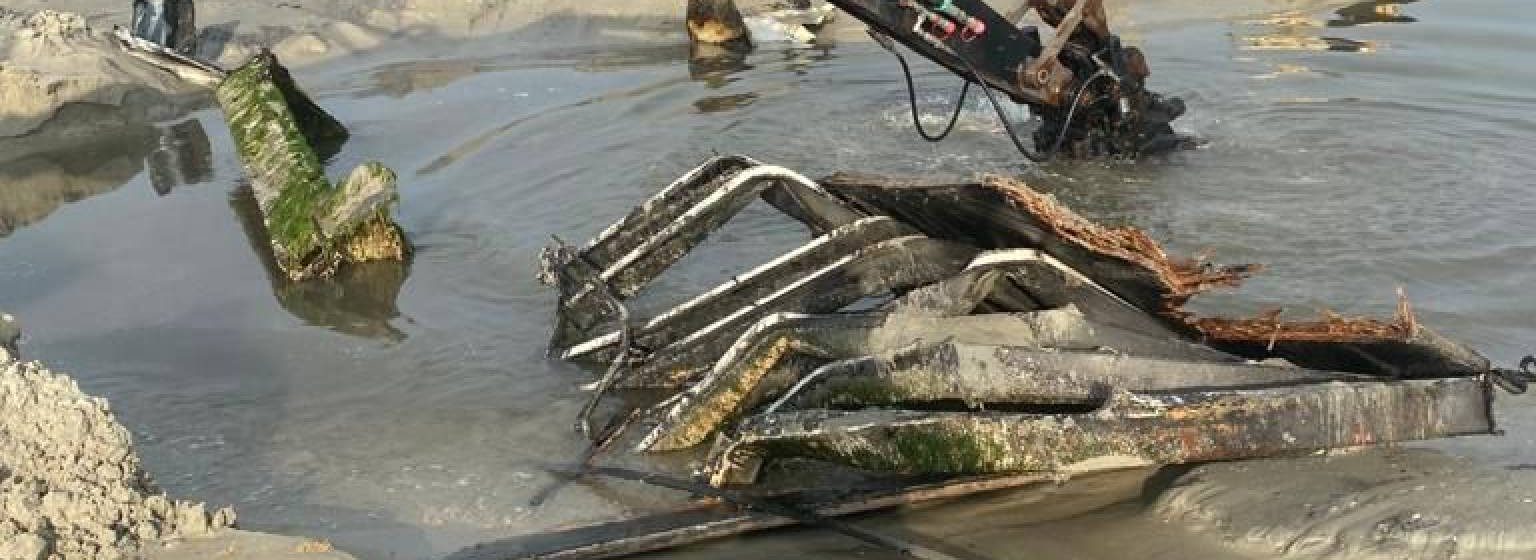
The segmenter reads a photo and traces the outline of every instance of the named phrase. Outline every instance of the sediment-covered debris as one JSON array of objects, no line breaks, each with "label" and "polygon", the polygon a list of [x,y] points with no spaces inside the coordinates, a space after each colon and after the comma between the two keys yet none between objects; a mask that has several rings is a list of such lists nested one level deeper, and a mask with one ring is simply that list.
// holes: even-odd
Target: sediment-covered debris
[{"label": "sediment-covered debris", "polygon": [[[708,161],[669,186],[581,248],[555,247],[546,253],[543,277],[561,289],[553,353],[568,359],[619,364],[599,386],[663,387],[678,391],[655,407],[651,430],[637,447],[648,452],[689,449],[719,438],[707,468],[714,484],[752,482],[763,460],[803,456],[885,473],[940,475],[1058,471],[1076,463],[1114,456],[1164,464],[1239,458],[1430,438],[1494,433],[1490,384],[1497,378],[1518,393],[1529,374],[1496,369],[1476,352],[1419,326],[1405,302],[1396,321],[1332,317],[1314,323],[1196,318],[1182,306],[1204,290],[1234,286],[1259,268],[1174,259],[1138,229],[1100,226],[1013,178],[928,184],[843,173],[818,183],[741,156]],[[630,321],[622,305],[758,195],[815,233],[810,242],[654,317]]]},{"label": "sediment-covered debris", "polygon": [[[664,388],[673,392],[653,405],[635,449],[648,452],[704,450],[699,474],[710,485],[793,499],[816,509],[847,483],[784,494],[828,473],[852,473],[911,487],[932,484],[963,494],[977,482],[964,476],[1063,475],[1097,469],[1269,457],[1426,439],[1495,433],[1494,386],[1521,394],[1536,372],[1498,369],[1475,351],[1424,328],[1403,299],[1395,320],[1327,316],[1314,322],[1197,317],[1183,306],[1205,290],[1236,286],[1260,266],[1223,266],[1172,257],[1139,229],[1098,225],[1018,180],[1000,177],[925,183],[843,173],[820,182],[737,155],[709,160],[666,187],[580,248],[559,244],[545,251],[539,277],[560,290],[551,355],[609,366],[587,411],[612,387]],[[631,317],[625,304],[755,198],[760,198],[808,227],[812,240],[653,317]],[[594,540],[496,556],[508,558],[588,558],[613,553],[596,536],[614,528],[645,534],[625,541],[640,551],[754,528],[751,523],[727,527],[703,518],[687,528],[648,519],[573,530],[562,536]],[[832,511],[880,496],[873,491],[845,496]]]},{"label": "sediment-covered debris", "polygon": [[734,0],[689,0],[687,4],[686,19],[686,28],[692,41],[701,43],[727,46],[744,49],[750,48],[752,43],[743,17]]},{"label": "sediment-covered debris", "polygon": [[0,350],[0,558],[27,560],[89,560],[138,557],[144,548],[165,539],[204,536],[233,525],[236,516],[230,508],[210,512],[201,504],[169,499],[141,467],[129,431],[116,421],[104,400],[85,395],[70,377],[50,371],[38,362],[19,362],[10,349]]},{"label": "sediment-covered debris", "polygon": [[338,186],[325,178],[322,157],[334,154],[348,135],[346,129],[305,95],[273,54],[266,51],[231,73],[216,90],[264,220],[277,266],[292,280],[331,276],[342,264],[381,259],[403,259],[409,249],[401,229],[394,222],[393,211],[398,198],[393,171],[374,161],[355,168]]}]

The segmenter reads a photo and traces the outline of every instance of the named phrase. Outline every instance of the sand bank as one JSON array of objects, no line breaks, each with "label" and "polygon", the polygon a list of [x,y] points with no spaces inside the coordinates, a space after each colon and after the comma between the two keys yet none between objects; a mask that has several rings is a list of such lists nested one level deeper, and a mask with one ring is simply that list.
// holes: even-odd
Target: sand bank
[{"label": "sand bank", "polygon": [[230,507],[211,511],[202,504],[172,499],[166,495],[143,469],[128,430],[115,419],[107,401],[84,394],[69,376],[50,371],[40,363],[18,361],[14,343],[19,331],[8,316],[0,317],[0,558],[19,560],[85,560],[148,557],[175,560],[186,558],[349,558],[321,542],[226,530],[234,525],[235,513]]}]

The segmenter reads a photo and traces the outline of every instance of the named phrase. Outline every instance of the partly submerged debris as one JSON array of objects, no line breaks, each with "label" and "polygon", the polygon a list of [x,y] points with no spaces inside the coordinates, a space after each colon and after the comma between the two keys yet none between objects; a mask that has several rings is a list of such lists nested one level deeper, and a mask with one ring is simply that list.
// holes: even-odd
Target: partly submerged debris
[{"label": "partly submerged debris", "polygon": [[692,42],[697,44],[720,45],[736,49],[751,49],[752,43],[745,21],[734,0],[688,0],[685,26]]},{"label": "partly submerged debris", "polygon": [[403,259],[409,249],[402,232],[393,220],[393,210],[398,198],[393,171],[375,161],[358,166],[340,185],[332,185],[324,176],[321,158],[334,154],[348,134],[344,127],[301,92],[287,71],[270,52],[263,52],[224,79],[216,91],[261,210],[277,266],[292,280],[329,276],[341,265],[379,259]]},{"label": "partly submerged debris", "polygon": [[[1164,464],[1245,458],[1453,436],[1497,433],[1491,406],[1494,384],[1518,393],[1532,378],[1530,371],[1498,370],[1479,354],[1422,326],[1404,300],[1394,321],[1328,316],[1316,321],[1286,322],[1275,316],[1243,320],[1195,317],[1183,304],[1211,288],[1234,286],[1260,268],[1175,259],[1139,230],[1100,226],[1012,178],[927,184],[844,173],[816,183],[794,172],[734,155],[712,159],[682,177],[580,248],[559,245],[545,252],[541,279],[560,288],[552,354],[569,360],[612,365],[602,386],[665,388],[675,393],[652,408],[651,429],[635,445],[645,452],[697,449],[714,440],[702,474],[714,486],[759,482],[766,464],[789,457],[829,462],[879,476],[940,476],[1068,472],[1088,464]],[[652,318],[631,318],[623,305],[758,196],[808,226],[812,241]],[[574,548],[535,557],[585,557]]]}]

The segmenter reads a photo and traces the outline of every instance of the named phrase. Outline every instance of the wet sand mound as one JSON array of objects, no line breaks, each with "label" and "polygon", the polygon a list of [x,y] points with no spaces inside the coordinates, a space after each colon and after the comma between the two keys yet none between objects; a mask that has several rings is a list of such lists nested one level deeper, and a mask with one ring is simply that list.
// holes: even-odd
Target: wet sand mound
[{"label": "wet sand mound", "polygon": [[1516,469],[1497,470],[1431,451],[1417,449],[1381,450],[1344,456],[1262,460],[1205,465],[1191,470],[1157,500],[1156,511],[1164,519],[1183,522],[1197,532],[1217,536],[1233,548],[1267,557],[1319,559],[1387,559],[1400,560],[1468,558],[1491,559],[1536,557],[1536,534],[1529,529],[1536,516],[1536,472]]},{"label": "wet sand mound", "polygon": [[160,539],[205,535],[233,524],[235,514],[228,508],[209,514],[202,505],[172,500],[165,496],[141,467],[128,430],[115,420],[105,401],[82,393],[72,379],[45,369],[40,363],[16,361],[10,350],[0,348],[0,559],[103,559],[131,557],[141,545]]}]

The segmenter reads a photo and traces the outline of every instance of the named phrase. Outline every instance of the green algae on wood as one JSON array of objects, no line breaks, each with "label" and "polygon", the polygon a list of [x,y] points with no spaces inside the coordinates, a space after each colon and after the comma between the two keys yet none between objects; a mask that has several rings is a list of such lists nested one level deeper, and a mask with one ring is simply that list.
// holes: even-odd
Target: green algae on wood
[{"label": "green algae on wood", "polygon": [[290,280],[329,276],[345,263],[404,258],[409,248],[400,229],[391,218],[398,199],[395,174],[382,164],[370,162],[356,168],[340,186],[332,185],[325,177],[320,153],[332,155],[347,136],[345,128],[300,91],[286,70],[270,52],[263,52],[228,76],[216,91],[263,217],[275,262]]}]

